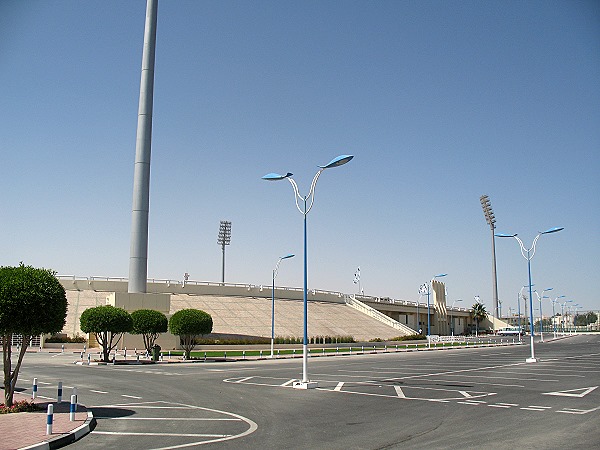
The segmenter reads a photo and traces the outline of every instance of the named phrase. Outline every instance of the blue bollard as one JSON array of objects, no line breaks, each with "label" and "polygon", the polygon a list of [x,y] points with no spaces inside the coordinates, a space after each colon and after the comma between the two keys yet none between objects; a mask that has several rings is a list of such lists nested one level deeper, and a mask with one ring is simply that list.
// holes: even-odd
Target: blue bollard
[{"label": "blue bollard", "polygon": [[53,416],[53,405],[49,403],[47,411],[46,434],[46,435],[50,435],[52,434]]},{"label": "blue bollard", "polygon": [[32,394],[32,399],[35,399],[37,396],[38,387],[37,378],[35,378],[33,379]]},{"label": "blue bollard", "polygon": [[62,401],[63,389],[63,385],[62,381],[59,381],[58,383],[57,402],[57,403],[61,403]]},{"label": "blue bollard", "polygon": [[70,420],[71,422],[75,421],[76,403],[77,403],[76,399],[76,395],[71,395],[70,404]]}]

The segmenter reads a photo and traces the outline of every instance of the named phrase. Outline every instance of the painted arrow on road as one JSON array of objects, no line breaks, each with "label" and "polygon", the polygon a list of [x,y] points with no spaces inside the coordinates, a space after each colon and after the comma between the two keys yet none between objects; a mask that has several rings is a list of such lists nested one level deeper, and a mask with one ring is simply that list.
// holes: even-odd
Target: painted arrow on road
[{"label": "painted arrow on road", "polygon": [[582,398],[586,395],[598,388],[598,386],[593,386],[595,387],[590,387],[574,389],[562,391],[552,392],[546,393],[542,393],[542,395],[549,395],[560,396],[575,397]]}]

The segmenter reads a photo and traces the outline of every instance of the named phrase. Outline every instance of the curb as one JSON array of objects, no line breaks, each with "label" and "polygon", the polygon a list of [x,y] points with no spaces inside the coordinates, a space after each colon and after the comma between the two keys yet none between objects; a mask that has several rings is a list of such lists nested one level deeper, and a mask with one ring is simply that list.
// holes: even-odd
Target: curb
[{"label": "curb", "polygon": [[41,450],[58,449],[74,442],[93,431],[96,425],[96,420],[91,410],[86,413],[88,416],[84,424],[71,431],[69,434],[58,436],[43,442],[19,449],[20,450]]}]

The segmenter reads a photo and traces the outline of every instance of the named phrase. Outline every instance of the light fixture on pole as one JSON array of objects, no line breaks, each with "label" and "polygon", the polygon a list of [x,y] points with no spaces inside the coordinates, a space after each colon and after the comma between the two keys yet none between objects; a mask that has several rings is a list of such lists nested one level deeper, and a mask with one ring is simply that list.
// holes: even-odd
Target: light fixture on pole
[{"label": "light fixture on pole", "polygon": [[530,335],[531,357],[526,359],[526,362],[535,362],[539,361],[535,358],[534,349],[534,331],[532,293],[531,262],[531,260],[535,253],[535,247],[538,240],[542,235],[558,232],[564,229],[564,227],[554,227],[542,232],[539,232],[533,241],[532,246],[528,249],[526,249],[521,239],[517,237],[517,234],[507,234],[501,233],[494,235],[497,237],[507,237],[516,239],[519,243],[522,255],[527,260],[528,266],[529,293],[530,315],[530,321],[531,325],[530,330]]},{"label": "light fixture on pole", "polygon": [[462,302],[462,299],[457,299],[453,301],[451,308],[451,314],[450,318],[451,328],[451,335],[454,336],[454,330],[453,313],[454,306],[456,302]]},{"label": "light fixture on pole", "polygon": [[220,225],[217,243],[222,246],[222,273],[221,282],[224,283],[225,281],[225,246],[230,245],[231,237],[231,222],[227,221],[220,221]]},{"label": "light fixture on pole", "polygon": [[545,298],[549,298],[549,297],[542,295],[547,291],[553,290],[552,286],[543,290],[541,296],[537,293],[537,289],[535,292],[538,298],[540,315],[540,342],[544,342],[543,335],[543,322],[542,303],[542,299]]},{"label": "light fixture on pole", "polygon": [[270,357],[273,358],[274,354],[274,326],[275,322],[274,318],[275,310],[274,292],[275,290],[275,278],[276,278],[279,266],[282,260],[291,258],[295,256],[294,254],[289,254],[278,258],[277,262],[275,267],[272,272],[272,306],[271,329],[272,327],[271,334],[271,352]]},{"label": "light fixture on pole", "polygon": [[[562,296],[557,296],[552,302],[553,314],[552,318],[553,332],[553,337],[556,338],[557,336],[556,317],[555,309],[555,305],[558,301],[558,299],[567,297],[564,295],[560,295]],[[562,315],[561,318],[562,320]]]},{"label": "light fixture on pole", "polygon": [[355,156],[351,155],[340,155],[319,169],[313,178],[309,192],[306,196],[302,196],[299,192],[297,184],[292,177],[292,173],[288,172],[284,175],[274,173],[270,173],[262,177],[263,180],[270,181],[278,181],[286,179],[290,182],[294,191],[296,207],[304,217],[304,270],[303,293],[303,308],[304,312],[303,335],[303,376],[301,381],[292,386],[296,388],[302,389],[317,388],[317,383],[308,381],[307,364],[308,354],[307,315],[307,219],[307,215],[314,204],[315,186],[322,172],[326,169],[337,167],[347,163]]},{"label": "light fixture on pole", "polygon": [[[481,195],[480,200],[486,221],[490,227],[491,232],[492,250],[492,276],[493,298],[493,318],[499,318],[499,306],[497,280],[495,244],[495,223],[496,221],[489,197],[488,195]],[[495,332],[495,320],[493,320],[493,329]]]},{"label": "light fixture on pole", "polygon": [[430,345],[430,327],[431,329],[430,320],[430,297],[433,279],[447,276],[446,272],[434,276],[429,282],[424,284],[420,286],[420,291],[426,292],[427,298],[427,333],[428,345]]}]

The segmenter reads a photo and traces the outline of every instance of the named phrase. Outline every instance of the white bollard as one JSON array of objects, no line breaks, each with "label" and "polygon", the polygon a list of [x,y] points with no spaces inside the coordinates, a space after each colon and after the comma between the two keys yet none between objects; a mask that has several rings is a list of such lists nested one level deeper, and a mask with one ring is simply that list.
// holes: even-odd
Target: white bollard
[{"label": "white bollard", "polygon": [[59,381],[58,383],[57,402],[57,403],[61,403],[62,401],[63,389],[63,385],[62,381]]},{"label": "white bollard", "polygon": [[61,345],[61,353],[64,353],[64,345],[65,344]]},{"label": "white bollard", "polygon": [[76,403],[77,405],[76,395],[71,395],[70,404],[70,420],[71,422],[75,421]]},{"label": "white bollard", "polygon": [[38,385],[38,379],[36,378],[33,379],[32,394],[32,399],[34,399],[37,397]]},{"label": "white bollard", "polygon": [[88,353],[87,356],[87,360],[89,366],[91,363],[91,353]]},{"label": "white bollard", "polygon": [[47,418],[46,435],[50,435],[52,434],[53,416],[53,405],[49,403],[47,411]]},{"label": "white bollard", "polygon": [[72,391],[72,395],[71,397],[75,396],[75,411],[77,408],[77,387],[73,387]]}]

